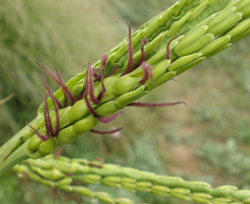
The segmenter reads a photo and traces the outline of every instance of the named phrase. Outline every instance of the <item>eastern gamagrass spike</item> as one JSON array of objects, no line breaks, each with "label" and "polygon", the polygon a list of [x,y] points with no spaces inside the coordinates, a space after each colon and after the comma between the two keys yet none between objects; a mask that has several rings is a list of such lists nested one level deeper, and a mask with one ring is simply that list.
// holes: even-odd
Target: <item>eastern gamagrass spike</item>
[{"label": "eastern gamagrass spike", "polygon": [[[222,200],[224,204],[236,203],[239,204],[246,204],[250,196],[250,190],[239,190],[236,186],[226,185],[213,188],[209,183],[200,181],[188,181],[176,176],[165,176],[152,173],[153,172],[142,171],[135,168],[129,168],[118,165],[104,163],[102,158],[97,158],[90,161],[83,159],[71,159],[60,156],[55,158],[51,155],[43,159],[31,160],[15,166],[14,170],[19,173],[27,173],[28,177],[35,181],[41,182],[41,180],[47,185],[53,183],[56,188],[65,190],[77,187],[81,187],[85,188],[86,184],[101,185],[117,188],[123,188],[131,192],[142,191],[155,194],[159,196],[168,196],[175,197],[182,200],[194,201],[200,203],[221,203]],[[80,190],[77,194],[84,195]],[[77,181],[74,184],[73,180]],[[81,186],[78,184],[84,184]]]},{"label": "eastern gamagrass spike", "polygon": [[[0,148],[0,176],[16,163],[29,158],[39,158],[51,153],[57,147],[74,141],[83,133],[92,130],[100,121],[101,117],[112,119],[114,114],[118,114],[124,107],[138,99],[157,87],[189,69],[209,57],[219,52],[228,47],[233,43],[250,34],[250,23],[249,0],[236,1],[226,0],[215,0],[211,1],[203,0],[198,1],[182,0],[149,21],[142,26],[133,35],[129,24],[129,37],[125,39],[117,46],[105,55],[105,59],[99,61],[92,65],[89,65],[90,68],[88,72],[81,73],[64,84],[58,72],[57,76],[41,65],[37,62],[61,88],[57,91],[54,95],[63,107],[59,111],[60,129],[58,135],[53,137],[58,133],[54,131],[46,124],[51,135],[45,142],[40,138],[36,136],[36,132],[31,130],[29,126],[26,127]],[[38,133],[47,131],[44,120],[44,110],[46,113],[46,120],[51,119],[52,126],[56,127],[55,103],[52,96],[39,107],[37,117],[30,124]],[[145,65],[152,66],[152,78],[150,71],[144,72]],[[97,69],[103,69],[105,63],[105,75]],[[193,45],[186,39],[197,40]],[[97,99],[95,104],[92,100],[94,97]],[[70,103],[66,103],[66,98],[70,99]],[[147,44],[143,43],[145,38],[147,38]],[[90,88],[92,96],[90,100]]]}]

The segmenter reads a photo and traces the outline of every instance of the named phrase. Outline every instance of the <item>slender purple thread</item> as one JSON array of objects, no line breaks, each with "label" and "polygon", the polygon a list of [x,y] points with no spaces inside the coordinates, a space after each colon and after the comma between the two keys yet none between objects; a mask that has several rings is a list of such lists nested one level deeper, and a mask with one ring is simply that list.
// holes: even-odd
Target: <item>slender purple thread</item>
[{"label": "slender purple thread", "polygon": [[91,132],[103,135],[108,134],[113,134],[117,132],[123,131],[125,129],[122,127],[120,128],[119,128],[107,131],[102,131],[91,129],[90,132]]},{"label": "slender purple thread", "polygon": [[44,76],[42,78],[44,86],[45,86],[45,88],[49,94],[50,97],[55,99],[55,101],[59,109],[63,108],[62,107],[62,106],[58,100],[53,94],[49,88],[49,87]]},{"label": "slender purple thread", "polygon": [[151,79],[151,83],[155,85],[156,87],[157,85],[154,81],[153,76],[152,69],[151,65],[145,62],[142,63],[142,67],[144,74],[144,75],[141,81],[141,83],[142,83],[144,84],[148,78],[149,76]]},{"label": "slender purple thread", "polygon": [[177,36],[176,36],[169,40],[166,46],[166,58],[164,59],[169,60],[170,58],[170,43],[177,38],[181,36],[184,32],[182,33]]},{"label": "slender purple thread", "polygon": [[75,98],[75,102],[76,102],[82,99],[84,95],[84,92],[85,88],[83,88],[83,89],[76,99]]},{"label": "slender purple thread", "polygon": [[[87,70],[85,78],[86,81],[85,82],[84,99],[87,107],[92,115],[97,118],[100,122],[104,123],[108,123],[115,119],[121,112],[121,111],[118,112],[113,115],[106,117],[98,116],[95,111],[92,107],[89,100],[88,99],[88,95],[90,96],[90,100],[92,98],[93,100],[93,84],[91,66],[90,60],[88,63]],[[105,91],[105,88],[103,84],[104,89]],[[92,99],[91,101],[94,103]],[[98,100],[98,102],[97,105],[99,102]]]},{"label": "slender purple thread", "polygon": [[84,95],[84,99],[87,107],[92,115],[95,117],[97,117],[97,115],[91,105],[86,95]]},{"label": "slender purple thread", "polygon": [[91,68],[91,64],[89,60],[88,63],[85,79],[85,85],[84,92],[83,94],[86,105],[90,112],[95,118],[97,115],[94,110],[91,106],[91,105],[88,99],[89,85],[89,74],[90,74],[89,72]]},{"label": "slender purple thread", "polygon": [[43,140],[43,141],[47,141],[49,137],[50,136],[54,137],[58,135],[59,133],[60,128],[59,119],[59,113],[57,105],[56,99],[52,93],[52,96],[54,97],[51,97],[53,105],[54,105],[56,116],[56,129],[54,133],[53,130],[51,119],[49,114],[49,110],[47,100],[47,92],[51,92],[48,86],[44,77],[43,75],[43,82],[45,86],[47,91],[46,91],[45,95],[44,108],[44,118],[46,131],[46,135],[43,135],[41,134],[27,122],[26,123],[30,126],[37,136]]},{"label": "slender purple thread", "polygon": [[146,66],[147,68],[147,64],[145,63],[143,63],[142,66],[143,72],[144,74],[142,80],[141,79],[140,83],[144,84],[148,78],[149,77],[148,72]]},{"label": "slender purple thread", "polygon": [[131,26],[129,22],[126,21],[126,23],[127,23],[129,27],[128,40],[128,48],[127,46],[128,54],[128,63],[126,71],[122,74],[120,75],[122,76],[127,74],[131,72],[133,64],[133,56],[132,41],[131,30]]},{"label": "slender purple thread", "polygon": [[46,131],[47,135],[50,135],[51,133],[52,132],[48,122],[49,118],[48,120],[47,108],[48,110],[47,97],[47,91],[45,95],[44,108],[44,118]]},{"label": "slender purple thread", "polygon": [[54,137],[58,135],[59,133],[60,127],[59,112],[57,106],[56,107],[56,102],[55,97],[52,97],[52,101],[55,109],[56,117],[56,125],[54,133],[52,128],[53,135]]},{"label": "slender purple thread", "polygon": [[47,92],[46,92],[44,104],[44,115],[46,115],[45,119],[45,123],[49,123],[48,124],[49,129],[46,129],[48,135],[51,135],[52,137],[54,136],[54,132],[53,131],[51,119],[49,114],[49,110],[47,100]]},{"label": "slender purple thread", "polygon": [[25,121],[27,125],[31,126],[30,127],[40,139],[42,139],[44,142],[48,140],[49,136],[47,135],[45,135],[45,136],[41,134],[27,122]]},{"label": "slender purple thread", "polygon": [[104,76],[104,71],[106,67],[106,64],[108,57],[107,53],[106,55],[103,55],[101,61],[100,77],[102,86],[102,88],[99,93],[97,98],[99,102],[102,98],[103,96],[103,95],[106,91],[106,89],[104,85],[104,78],[103,74]]},{"label": "slender purple thread", "polygon": [[38,65],[39,66],[44,69],[49,76],[56,82],[69,97],[71,101],[71,105],[75,104],[74,103],[74,97],[73,95],[65,84],[60,81],[61,80],[57,78],[52,72],[42,65],[35,59],[35,60]]},{"label": "slender purple thread", "polygon": [[101,69],[93,68],[92,67],[93,74],[92,72],[94,79],[95,77],[95,81],[100,81],[100,75],[99,77],[98,73],[100,70]]},{"label": "slender purple thread", "polygon": [[63,83],[63,80],[57,68],[53,65],[52,65],[54,68],[57,74],[59,80]]},{"label": "slender purple thread", "polygon": [[88,61],[88,64],[85,77],[85,85],[84,92],[84,96],[87,96],[88,95],[89,87],[89,82],[88,78],[89,74],[89,70],[88,67],[90,63],[90,61]]},{"label": "slender purple thread", "polygon": [[123,112],[121,111],[118,112],[108,117],[96,116],[96,117],[100,122],[104,123],[108,123],[112,121],[119,115]]},{"label": "slender purple thread", "polygon": [[154,107],[152,108],[159,107],[168,107],[181,104],[187,105],[186,103],[181,101],[176,101],[178,102],[168,103],[169,102],[163,103],[148,103],[138,102],[134,102],[126,106],[142,107]]},{"label": "slender purple thread", "polygon": [[88,68],[87,66],[88,72],[88,79],[89,85],[88,83],[88,88],[90,99],[94,104],[98,104],[99,102],[99,100],[95,97],[94,92],[94,85],[92,75],[93,77],[91,65],[89,60],[88,64]]},{"label": "slender purple thread", "polygon": [[112,76],[117,70],[119,68],[119,64],[117,65],[116,65],[110,73],[104,76],[104,78],[106,78]]},{"label": "slender purple thread", "polygon": [[144,47],[147,43],[147,39],[145,38],[144,37],[141,41],[141,55],[142,55],[138,63],[134,66],[133,70],[134,70],[140,66],[141,66],[143,62],[144,62],[146,58],[146,54],[144,48]]},{"label": "slender purple thread", "polygon": [[[67,107],[68,101],[68,97],[65,91],[63,91],[65,100],[64,101],[64,106],[62,107]],[[57,68],[53,65],[54,68],[56,72],[58,77],[61,82],[61,83],[65,84],[64,83],[60,74]]]},{"label": "slender purple thread", "polygon": [[108,57],[108,54],[104,54],[101,59],[101,68],[104,72],[105,69]]},{"label": "slender purple thread", "polygon": [[101,100],[103,96],[106,91],[106,87],[105,89],[103,82],[102,85],[103,83],[103,88],[102,89],[99,93],[97,99],[100,101]]}]

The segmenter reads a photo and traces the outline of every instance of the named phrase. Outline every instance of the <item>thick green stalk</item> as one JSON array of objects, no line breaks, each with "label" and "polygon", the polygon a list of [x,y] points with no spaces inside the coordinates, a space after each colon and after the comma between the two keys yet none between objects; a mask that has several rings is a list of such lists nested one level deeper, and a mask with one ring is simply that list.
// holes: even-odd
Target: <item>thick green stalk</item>
[{"label": "thick green stalk", "polygon": [[[110,73],[115,66],[119,64],[119,68],[114,75],[109,77],[103,81],[107,91],[101,100],[97,105],[91,104],[97,115],[105,117],[109,116],[119,111],[127,105],[144,95],[156,87],[166,82],[208,58],[228,47],[234,42],[243,38],[250,34],[250,4],[249,0],[237,1],[239,0],[218,0],[214,1],[204,0],[192,0],[188,1],[180,1],[142,26],[141,28],[132,35],[133,57],[134,66],[136,65],[141,57],[140,42],[145,36],[149,42],[145,45],[146,62],[152,66],[153,70],[154,84],[150,78],[144,84],[140,83],[143,77],[143,71],[141,66],[130,73],[121,77],[128,65],[128,37],[109,52],[105,74]],[[20,148],[25,148],[26,157],[22,156],[22,158],[41,158],[53,152],[56,147],[73,142],[83,133],[89,131],[100,121],[91,114],[86,105],[84,100],[80,100],[73,105],[59,110],[60,126],[60,131],[57,137],[51,137],[44,143],[29,127],[25,127],[22,131],[18,133],[4,145],[0,149],[0,176],[16,162],[23,160],[10,155]],[[66,85],[76,97],[82,92],[85,85],[85,71],[69,81]],[[38,110],[38,115],[32,124],[35,129],[42,133],[46,133],[43,114],[43,103]],[[56,119],[55,112],[51,99],[49,99],[48,104],[54,128]],[[169,59],[166,59],[166,46],[175,36],[180,36],[170,43],[171,54]],[[63,105],[64,95],[61,89],[54,94]],[[95,81],[94,88],[95,95],[97,95],[102,88],[102,84]],[[100,61],[92,66],[100,69]]]},{"label": "thick green stalk", "polygon": [[[89,196],[88,192],[89,190],[84,187],[74,185],[72,181],[77,181],[82,184],[98,184],[116,188],[123,188],[131,192],[142,191],[156,194],[162,196],[170,196],[189,201],[194,201],[200,203],[213,204],[229,204],[227,203],[248,204],[250,201],[250,190],[238,190],[238,188],[234,186],[221,186],[213,189],[209,183],[194,181],[186,181],[179,177],[173,177],[158,175],[150,172],[142,171],[135,169],[112,164],[104,164],[99,167],[90,166],[88,161],[84,159],[69,159],[65,157],[59,157],[55,158],[50,155],[42,159],[32,160],[28,160],[24,163],[15,166],[14,170],[19,173],[26,173],[29,178],[35,181],[48,185],[53,188],[56,188],[76,193],[85,196]],[[79,189],[83,190],[78,192],[75,188]]]}]

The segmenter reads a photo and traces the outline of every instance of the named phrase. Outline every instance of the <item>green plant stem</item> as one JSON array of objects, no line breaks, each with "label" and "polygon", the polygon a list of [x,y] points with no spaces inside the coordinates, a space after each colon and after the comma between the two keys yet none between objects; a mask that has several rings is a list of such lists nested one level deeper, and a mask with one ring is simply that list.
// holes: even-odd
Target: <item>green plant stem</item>
[{"label": "green plant stem", "polygon": [[20,142],[19,142],[22,135],[30,129],[26,126],[24,128],[17,133],[3,145],[0,148],[0,167],[5,160],[6,162],[6,160],[11,153],[18,147]]},{"label": "green plant stem", "polygon": [[0,172],[0,176],[2,176],[5,172],[11,168],[16,164],[21,162],[29,158],[27,151],[27,143],[26,143],[22,145],[8,157],[7,158],[1,167]]},{"label": "green plant stem", "polygon": [[[26,157],[24,157],[25,152],[23,148],[27,148],[27,143],[26,145],[22,145],[20,138],[27,132],[31,130],[30,129],[27,125],[23,128],[11,138],[3,145],[0,148],[0,177],[6,171],[14,166],[17,163],[10,162],[10,160],[14,161],[19,161],[19,162],[23,161]],[[14,155],[18,158],[12,158],[15,157],[10,155],[12,155],[11,153],[19,150],[19,148],[23,149],[18,152],[22,152],[22,154],[16,154]],[[31,124],[35,124],[37,120],[37,118],[31,122]],[[5,162],[9,164],[7,166],[5,163]],[[11,159],[8,158],[11,156]],[[7,161],[8,159],[8,163]],[[21,146],[23,147],[20,147]],[[27,152],[26,153],[27,155]]]}]

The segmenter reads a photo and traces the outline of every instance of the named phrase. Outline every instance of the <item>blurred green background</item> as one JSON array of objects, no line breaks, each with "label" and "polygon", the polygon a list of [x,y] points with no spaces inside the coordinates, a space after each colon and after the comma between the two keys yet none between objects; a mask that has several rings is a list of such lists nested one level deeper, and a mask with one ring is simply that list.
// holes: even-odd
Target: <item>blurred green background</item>
[{"label": "blurred green background", "polygon": [[[86,158],[90,160],[97,157],[103,157],[106,162],[114,163],[146,170],[165,175],[180,176],[188,180],[201,180],[211,183],[213,187],[226,184],[235,185],[241,188],[250,188],[250,120],[249,116],[250,108],[249,98],[250,92],[250,72],[249,68],[250,56],[249,51],[250,37],[236,43],[228,49],[176,78],[177,82],[171,81],[155,90],[147,96],[143,97],[141,101],[161,102],[185,101],[189,107],[181,106],[162,109],[144,109],[126,108],[121,116],[108,125],[98,125],[97,129],[106,129],[123,126],[126,128],[118,138],[110,136],[102,136],[89,133],[85,134],[76,142],[63,147],[63,156]],[[54,64],[60,71],[65,82],[86,68],[88,58],[93,63],[98,60],[101,56],[127,36],[127,25],[124,21],[129,21],[132,25],[134,31],[142,24],[174,3],[174,0],[137,0],[135,4],[133,0],[86,0],[82,1],[50,0],[37,1],[25,0],[0,1],[0,100],[15,92],[14,98],[0,106],[0,146],[6,141],[28,121],[32,120],[36,115],[37,108],[43,102],[45,93],[41,78],[43,72],[36,64],[34,58],[51,69]],[[10,171],[0,181],[0,200],[2,204],[19,203],[35,203],[27,189],[25,182]],[[177,199],[157,196],[145,193],[132,194],[124,190],[115,190],[105,187],[92,185],[92,189],[112,192],[115,197],[128,197],[138,202],[157,203],[184,203]],[[30,182],[35,198],[42,203],[75,203],[69,194],[58,192],[58,199],[54,199],[50,188],[34,182]],[[55,84],[48,80],[54,92],[58,88]],[[91,203],[91,200],[84,199],[84,203]]]}]

